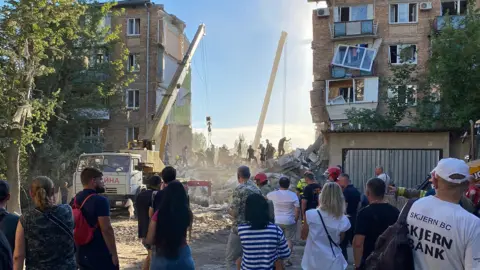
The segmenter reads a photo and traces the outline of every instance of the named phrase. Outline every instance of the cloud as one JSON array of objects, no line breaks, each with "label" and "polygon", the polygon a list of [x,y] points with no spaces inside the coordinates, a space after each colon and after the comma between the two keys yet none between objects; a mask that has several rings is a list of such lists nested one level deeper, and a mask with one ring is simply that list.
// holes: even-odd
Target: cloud
[{"label": "cloud", "polygon": [[[222,128],[216,128],[212,127],[212,143],[217,146],[225,144],[229,147],[232,147],[239,134],[244,134],[247,143],[251,143],[253,142],[256,130],[256,126],[244,126],[246,127]],[[313,125],[303,125],[287,124],[285,128],[287,138],[291,138],[291,143],[294,148],[299,148],[297,147],[305,148],[314,143],[315,137],[315,130]],[[263,142],[268,139],[276,145],[282,134],[282,126],[278,124],[266,124],[263,129],[263,134],[261,142]],[[204,133],[207,138],[207,132],[206,128],[194,128],[193,131],[203,133]]]}]

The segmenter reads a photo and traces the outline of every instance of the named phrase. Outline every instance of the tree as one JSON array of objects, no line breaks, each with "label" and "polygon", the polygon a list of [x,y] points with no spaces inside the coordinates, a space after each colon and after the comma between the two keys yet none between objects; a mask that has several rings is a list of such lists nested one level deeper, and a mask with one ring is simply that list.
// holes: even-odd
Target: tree
[{"label": "tree", "polygon": [[201,152],[206,150],[207,144],[207,140],[204,134],[205,133],[195,132],[194,131],[193,136],[192,147],[193,151],[197,152]]},{"label": "tree", "polygon": [[467,125],[470,119],[475,120],[480,118],[480,77],[480,23],[479,12],[474,9],[474,3],[469,2],[469,9],[463,20],[455,21],[449,16],[445,16],[446,25],[432,35],[431,57],[427,66],[428,74],[428,83],[421,93],[423,99],[419,102],[417,124],[426,127],[450,127],[457,128]]},{"label": "tree", "polygon": [[[416,94],[415,92],[418,87],[417,84],[416,66],[407,63],[400,65],[390,65],[390,69],[393,74],[385,80],[388,91],[387,95],[381,92],[379,100],[384,102],[389,110],[384,114],[375,109],[359,109],[353,108],[346,110],[346,115],[349,120],[349,122],[355,125],[361,125],[362,128],[369,129],[382,129],[394,128],[403,118],[410,116],[408,109],[410,106],[414,105],[416,98]],[[406,50],[405,48],[401,53],[401,59],[407,61]]]},{"label": "tree", "polygon": [[[113,87],[107,83],[95,88],[93,83],[74,86],[74,77],[70,77],[72,68],[78,70],[78,66],[85,62],[85,57],[90,56],[99,38],[92,34],[93,27],[98,30],[98,24],[94,25],[103,14],[108,11],[110,5],[98,6],[89,1],[65,0],[9,0],[0,10],[0,88],[0,101],[3,105],[0,109],[0,129],[2,140],[6,147],[5,155],[7,162],[6,175],[11,187],[11,199],[8,206],[10,211],[20,212],[20,160],[26,159],[26,153],[35,151],[34,144],[42,142],[43,137],[48,131],[52,116],[60,119],[66,116],[61,112],[70,106],[77,106],[66,102],[72,101],[66,96],[70,93],[79,100],[85,98],[84,103],[89,105],[94,96],[82,95],[81,91],[92,87],[97,93],[96,99],[103,95],[107,96],[121,87],[121,83]],[[121,67],[115,64],[110,67],[114,72],[118,72]],[[113,36],[101,36],[107,44]],[[94,6],[101,12],[89,13]],[[83,74],[90,73],[84,68]]]}]

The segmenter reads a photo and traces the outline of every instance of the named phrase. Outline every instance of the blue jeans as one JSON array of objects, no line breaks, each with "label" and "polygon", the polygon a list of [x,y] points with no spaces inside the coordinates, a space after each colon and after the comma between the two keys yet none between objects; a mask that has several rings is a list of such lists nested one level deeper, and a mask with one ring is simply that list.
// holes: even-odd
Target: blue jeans
[{"label": "blue jeans", "polygon": [[179,252],[179,255],[177,259],[168,259],[164,257],[158,256],[154,254],[151,261],[150,270],[194,270],[195,268],[194,262],[192,256],[190,247],[188,245],[181,248]]}]

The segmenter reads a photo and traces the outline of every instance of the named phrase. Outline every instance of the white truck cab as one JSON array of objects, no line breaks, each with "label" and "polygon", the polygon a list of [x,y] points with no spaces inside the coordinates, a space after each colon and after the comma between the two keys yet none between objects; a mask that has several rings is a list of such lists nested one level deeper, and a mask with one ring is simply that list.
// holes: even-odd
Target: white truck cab
[{"label": "white truck cab", "polygon": [[137,169],[137,166],[142,162],[142,158],[140,154],[124,153],[96,153],[82,154],[79,158],[76,171],[73,176],[74,184],[74,193],[76,194],[82,190],[83,190],[80,175],[83,169],[87,167],[91,167],[96,168],[103,172],[103,177],[105,185],[105,196],[109,199],[111,207],[124,207],[128,199],[135,200],[135,196],[146,186],[143,183],[143,172]]}]

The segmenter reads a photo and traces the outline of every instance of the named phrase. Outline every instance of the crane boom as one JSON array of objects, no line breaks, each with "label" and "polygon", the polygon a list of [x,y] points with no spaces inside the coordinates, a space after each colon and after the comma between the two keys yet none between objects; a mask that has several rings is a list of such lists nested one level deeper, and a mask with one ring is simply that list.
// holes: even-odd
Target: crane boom
[{"label": "crane boom", "polygon": [[279,64],[283,49],[287,36],[287,32],[282,31],[280,39],[278,45],[270,77],[267,89],[265,96],[263,105],[256,131],[256,132],[253,144],[254,149],[257,149],[259,145],[261,137],[268,108],[272,91],[276,76]]},{"label": "crane boom", "polygon": [[182,61],[179,65],[167,89],[163,99],[161,103],[157,109],[154,117],[153,122],[149,127],[146,134],[146,140],[151,141],[159,135],[164,125],[173,105],[176,100],[178,93],[188,72],[193,56],[198,46],[200,41],[205,34],[205,24],[200,24],[196,33]]}]

